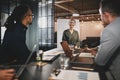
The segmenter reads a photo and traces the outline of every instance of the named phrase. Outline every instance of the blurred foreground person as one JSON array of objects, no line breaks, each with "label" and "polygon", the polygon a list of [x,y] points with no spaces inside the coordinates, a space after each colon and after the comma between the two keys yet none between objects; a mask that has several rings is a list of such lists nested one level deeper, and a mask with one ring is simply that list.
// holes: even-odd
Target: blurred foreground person
[{"label": "blurred foreground person", "polygon": [[13,80],[13,78],[15,74],[14,75],[14,70],[12,69],[2,69],[4,70],[0,70],[0,80]]}]

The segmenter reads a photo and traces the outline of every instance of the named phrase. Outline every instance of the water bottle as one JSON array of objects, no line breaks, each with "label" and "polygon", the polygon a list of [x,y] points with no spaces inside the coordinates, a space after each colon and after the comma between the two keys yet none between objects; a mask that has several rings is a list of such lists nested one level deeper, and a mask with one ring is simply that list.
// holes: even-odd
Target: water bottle
[{"label": "water bottle", "polygon": [[42,61],[43,54],[43,50],[39,50],[36,54],[36,60],[38,61]]}]

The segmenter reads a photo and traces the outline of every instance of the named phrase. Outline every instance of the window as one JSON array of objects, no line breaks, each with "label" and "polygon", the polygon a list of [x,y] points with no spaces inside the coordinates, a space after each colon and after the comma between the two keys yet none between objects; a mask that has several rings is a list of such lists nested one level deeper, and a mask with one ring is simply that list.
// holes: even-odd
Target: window
[{"label": "window", "polygon": [[38,38],[39,36],[39,42],[40,48],[42,48],[46,49],[47,48],[48,49],[54,47],[55,47],[54,44],[54,28],[53,21],[54,23],[53,9],[54,11],[53,6],[53,0],[42,0],[42,2],[39,2],[39,7],[38,14],[39,12],[38,17],[38,22],[39,34]]}]

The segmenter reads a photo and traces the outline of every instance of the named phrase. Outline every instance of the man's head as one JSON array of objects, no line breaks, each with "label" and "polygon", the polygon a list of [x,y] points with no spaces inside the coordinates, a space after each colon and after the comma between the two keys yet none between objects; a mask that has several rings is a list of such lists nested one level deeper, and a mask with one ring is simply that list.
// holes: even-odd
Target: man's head
[{"label": "man's head", "polygon": [[73,19],[72,18],[69,22],[70,29],[73,29],[76,24],[76,21]]},{"label": "man's head", "polygon": [[100,5],[100,9],[99,10],[103,24],[105,27],[113,21],[116,17],[120,16],[120,9],[119,4],[120,6],[120,1],[114,0],[104,0],[102,1],[101,1]]}]

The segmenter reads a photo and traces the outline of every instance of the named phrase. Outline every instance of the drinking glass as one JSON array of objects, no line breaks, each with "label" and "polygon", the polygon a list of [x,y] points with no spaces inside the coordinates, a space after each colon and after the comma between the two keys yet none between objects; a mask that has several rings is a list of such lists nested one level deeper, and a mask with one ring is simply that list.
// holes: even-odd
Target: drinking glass
[{"label": "drinking glass", "polygon": [[69,56],[68,58],[65,54],[61,54],[60,59],[60,68],[62,69],[66,69],[68,67],[69,63]]}]

